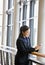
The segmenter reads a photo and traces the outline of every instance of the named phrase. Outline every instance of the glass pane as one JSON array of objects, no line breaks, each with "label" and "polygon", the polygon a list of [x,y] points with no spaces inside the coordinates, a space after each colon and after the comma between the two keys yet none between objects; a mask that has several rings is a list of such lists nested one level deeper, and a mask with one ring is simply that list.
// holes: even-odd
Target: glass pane
[{"label": "glass pane", "polygon": [[0,44],[1,44],[2,32],[2,15],[0,15]]},{"label": "glass pane", "polygon": [[11,46],[12,34],[12,26],[13,22],[12,24],[13,20],[13,14],[9,14],[8,17],[7,28],[7,45],[10,46]]},{"label": "glass pane", "polygon": [[29,22],[29,26],[31,31],[30,35],[31,43],[32,47],[34,44],[34,19],[31,19]]},{"label": "glass pane", "polygon": [[10,26],[11,25],[12,27],[13,23],[13,13],[8,15],[8,20],[7,25]]},{"label": "glass pane", "polygon": [[8,20],[7,25],[10,25],[11,23],[11,14],[8,15]]},{"label": "glass pane", "polygon": [[3,12],[3,0],[0,0],[0,14],[4,13]]},{"label": "glass pane", "polygon": [[21,7],[19,10],[19,22],[21,19]]},{"label": "glass pane", "polygon": [[2,27],[0,27],[0,46],[1,44],[2,39],[1,41],[2,38]]},{"label": "glass pane", "polygon": [[7,29],[7,45],[10,46],[11,46],[12,35],[12,31],[11,26],[8,26]]},{"label": "glass pane", "polygon": [[26,16],[27,10],[27,5],[23,5],[23,20],[26,20]]},{"label": "glass pane", "polygon": [[0,26],[2,26],[2,15],[0,15]]},{"label": "glass pane", "polygon": [[35,1],[31,0],[33,1],[30,1],[30,17],[33,17],[34,15],[34,11]]},{"label": "glass pane", "polygon": [[37,40],[38,30],[38,17],[34,18],[34,41],[36,47]]},{"label": "glass pane", "polygon": [[13,5],[13,0],[8,0],[8,9],[10,9]]}]

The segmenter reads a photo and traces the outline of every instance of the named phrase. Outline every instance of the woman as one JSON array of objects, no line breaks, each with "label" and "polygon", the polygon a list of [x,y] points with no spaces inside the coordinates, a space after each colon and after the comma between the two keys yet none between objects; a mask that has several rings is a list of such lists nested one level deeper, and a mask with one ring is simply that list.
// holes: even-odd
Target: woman
[{"label": "woman", "polygon": [[20,28],[20,33],[16,43],[17,47],[17,51],[18,50],[16,55],[15,58],[15,65],[29,65],[28,58],[29,53],[32,54],[39,56],[45,57],[45,55],[41,54],[35,51],[37,51],[41,48],[40,47],[39,45],[34,48],[31,47],[30,38],[29,39],[30,32],[30,28],[27,26],[25,25]]}]

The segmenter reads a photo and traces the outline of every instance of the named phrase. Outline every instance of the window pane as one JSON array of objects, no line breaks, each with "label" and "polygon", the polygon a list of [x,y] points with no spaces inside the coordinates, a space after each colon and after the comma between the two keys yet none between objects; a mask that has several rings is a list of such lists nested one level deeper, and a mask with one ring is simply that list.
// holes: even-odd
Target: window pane
[{"label": "window pane", "polygon": [[2,38],[2,27],[0,27],[0,46],[1,44],[2,39],[1,41]]},{"label": "window pane", "polygon": [[10,9],[13,5],[13,0],[8,0],[8,9]]},{"label": "window pane", "polygon": [[0,14],[4,13],[3,12],[3,0],[0,0]]},{"label": "window pane", "polygon": [[[27,5],[25,3],[23,6],[23,19],[21,20],[26,20],[27,14],[26,15],[27,11]],[[22,22],[22,25],[25,25],[26,23],[26,21]]]},{"label": "window pane", "polygon": [[21,19],[21,7],[19,10],[19,22]]},{"label": "window pane", "polygon": [[7,25],[10,25],[11,23],[11,14],[8,15],[8,20]]},{"label": "window pane", "polygon": [[34,44],[34,19],[31,19],[29,23],[29,26],[31,31],[30,35],[31,43],[32,47]]},{"label": "window pane", "polygon": [[0,26],[2,26],[2,15],[0,15]]},{"label": "window pane", "polygon": [[12,24],[13,20],[13,15],[11,14],[8,15],[7,27],[7,45],[10,46],[11,46],[11,41],[12,43],[11,39],[12,41],[12,26],[13,22]]},{"label": "window pane", "polygon": [[0,45],[1,43],[2,39],[1,41],[2,35],[2,15],[0,15]]},{"label": "window pane", "polygon": [[12,35],[12,31],[11,26],[8,26],[7,29],[7,45],[10,46],[11,46]]},{"label": "window pane", "polygon": [[35,1],[31,1],[30,4],[30,17],[33,17],[34,15],[34,11]]},{"label": "window pane", "polygon": [[26,20],[26,16],[27,10],[27,5],[23,5],[23,20]]}]

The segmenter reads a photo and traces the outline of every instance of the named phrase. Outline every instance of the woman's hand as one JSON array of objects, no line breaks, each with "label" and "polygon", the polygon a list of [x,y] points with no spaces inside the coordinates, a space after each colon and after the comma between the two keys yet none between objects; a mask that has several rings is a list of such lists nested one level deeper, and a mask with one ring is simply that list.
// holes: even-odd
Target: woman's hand
[{"label": "woman's hand", "polygon": [[39,50],[41,47],[41,45],[37,45],[35,48],[35,50]]},{"label": "woman's hand", "polygon": [[45,54],[44,54],[37,52],[32,52],[31,54],[41,57],[44,57],[45,59]]}]

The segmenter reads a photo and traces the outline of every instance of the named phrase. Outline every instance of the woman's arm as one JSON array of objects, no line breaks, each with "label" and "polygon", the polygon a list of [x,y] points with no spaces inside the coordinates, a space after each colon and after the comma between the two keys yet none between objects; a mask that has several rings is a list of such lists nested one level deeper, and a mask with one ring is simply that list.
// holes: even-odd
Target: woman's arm
[{"label": "woman's arm", "polygon": [[41,57],[45,57],[45,54],[44,54],[37,52],[32,52],[31,54]]}]

